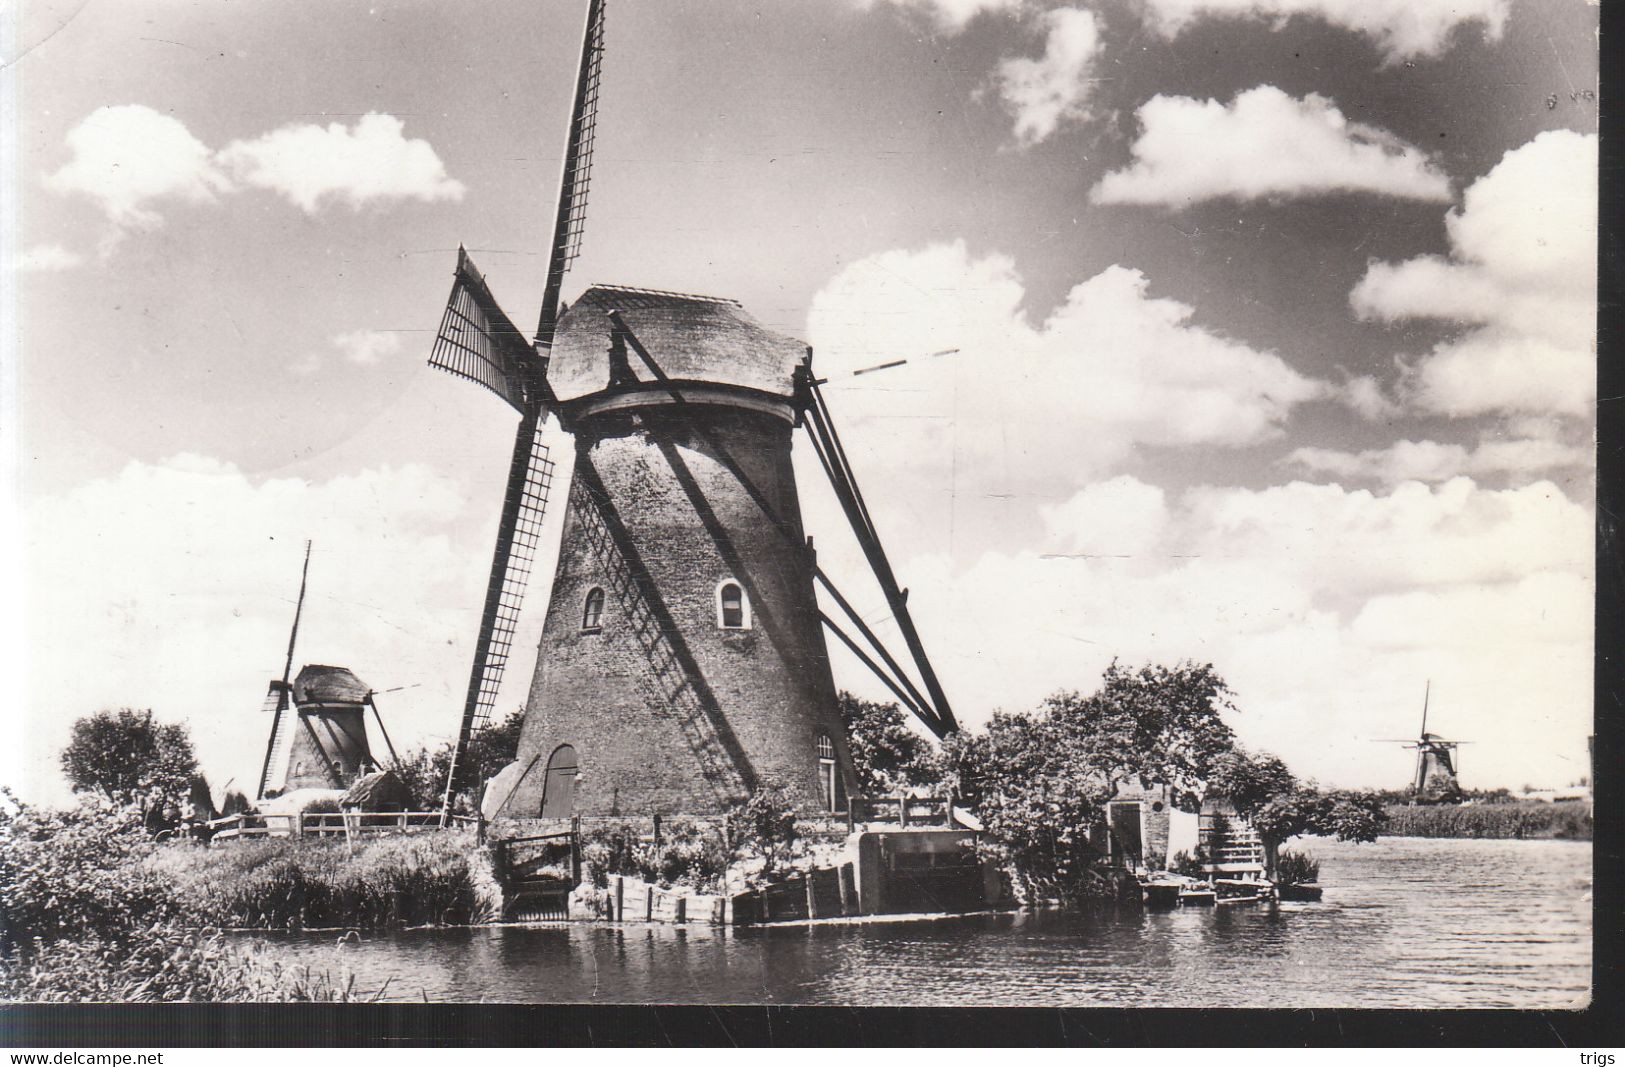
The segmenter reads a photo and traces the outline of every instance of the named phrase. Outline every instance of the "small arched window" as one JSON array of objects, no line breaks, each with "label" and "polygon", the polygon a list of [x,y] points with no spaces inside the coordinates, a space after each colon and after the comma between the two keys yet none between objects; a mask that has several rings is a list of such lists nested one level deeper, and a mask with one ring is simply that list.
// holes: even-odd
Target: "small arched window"
[{"label": "small arched window", "polygon": [[718,624],[722,629],[750,629],[751,619],[748,599],[739,583],[732,580],[726,580],[718,585],[717,594]]},{"label": "small arched window", "polygon": [[584,602],[582,622],[582,630],[595,631],[601,628],[605,599],[603,588],[595,587],[587,592]]}]

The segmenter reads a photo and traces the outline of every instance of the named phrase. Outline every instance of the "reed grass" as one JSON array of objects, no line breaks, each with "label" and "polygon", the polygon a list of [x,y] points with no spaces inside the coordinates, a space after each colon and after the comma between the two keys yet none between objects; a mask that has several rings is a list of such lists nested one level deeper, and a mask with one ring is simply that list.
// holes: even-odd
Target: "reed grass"
[{"label": "reed grass", "polygon": [[1591,840],[1593,834],[1591,805],[1583,801],[1549,803],[1533,801],[1496,804],[1457,805],[1391,805],[1386,810],[1389,822],[1386,833],[1393,836],[1440,838],[1477,838],[1500,839],[1551,838]]},{"label": "reed grass", "polygon": [[176,909],[191,925],[267,929],[349,928],[376,929],[473,923],[488,919],[499,896],[486,853],[477,846],[471,831],[452,830],[419,834],[380,836],[358,843],[353,853],[345,840],[323,839],[246,841],[205,849],[184,843],[158,850],[147,862],[147,868],[167,881]]}]

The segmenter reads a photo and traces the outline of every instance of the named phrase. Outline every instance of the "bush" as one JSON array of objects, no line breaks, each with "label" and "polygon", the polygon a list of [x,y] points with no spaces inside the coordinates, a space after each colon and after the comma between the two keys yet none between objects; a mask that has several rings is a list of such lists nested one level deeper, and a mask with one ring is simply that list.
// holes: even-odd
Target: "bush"
[{"label": "bush", "polygon": [[[217,933],[185,930],[182,926],[249,925],[245,901],[261,897],[277,908],[276,875],[288,886],[288,864],[272,854],[277,846],[298,851],[302,843],[270,841],[211,851],[186,842],[157,846],[142,832],[135,815],[92,800],[59,812],[23,805],[8,793],[0,810],[0,998],[16,1001],[342,1000],[355,998],[353,982],[340,987],[323,974],[285,968],[267,959],[261,950],[234,947]],[[436,866],[412,855],[397,855],[398,865],[412,869],[396,883],[413,885],[413,898],[441,904],[434,888],[448,881]],[[379,866],[374,863],[358,872],[362,881]]]},{"label": "bush", "polygon": [[171,897],[163,880],[142,870],[142,863],[155,849],[135,815],[88,796],[77,807],[56,811],[23,804],[6,791],[3,796],[12,810],[0,803],[0,951],[27,949],[36,941],[52,941],[66,937],[115,937],[132,925],[173,917]]},{"label": "bush", "polygon": [[1185,851],[1181,850],[1174,853],[1169,860],[1168,870],[1172,873],[1188,877],[1202,877],[1205,873],[1198,858]]},{"label": "bush", "polygon": [[760,876],[761,881],[770,881],[775,871],[788,866],[795,856],[800,839],[796,808],[781,790],[771,787],[757,790],[730,810],[726,822],[731,854],[749,860],[760,859]]},{"label": "bush", "polygon": [[1282,850],[1278,856],[1276,864],[1276,880],[1282,884],[1295,885],[1313,884],[1318,881],[1321,866],[1312,853],[1300,852],[1292,850]]},{"label": "bush", "polygon": [[680,884],[705,892],[720,891],[725,878],[731,857],[723,832],[707,824],[678,820],[663,825],[661,839],[657,842],[643,839],[637,828],[627,823],[608,824],[584,831],[581,850],[585,881],[599,888],[605,888],[611,875],[635,877],[667,888]]},{"label": "bush", "polygon": [[268,958],[263,948],[233,945],[216,931],[183,931],[160,923],[108,941],[97,937],[67,938],[43,945],[26,957],[0,963],[0,999],[25,1002],[326,1001],[377,999],[383,989],[368,997],[357,994],[352,976],[346,981],[335,981],[328,972],[313,972],[307,967],[291,968]]}]

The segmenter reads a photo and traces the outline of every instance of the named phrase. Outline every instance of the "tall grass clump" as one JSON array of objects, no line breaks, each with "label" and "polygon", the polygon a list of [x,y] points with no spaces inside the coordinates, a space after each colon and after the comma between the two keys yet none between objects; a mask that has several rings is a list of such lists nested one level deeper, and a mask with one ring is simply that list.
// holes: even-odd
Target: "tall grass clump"
[{"label": "tall grass clump", "polygon": [[405,835],[382,835],[360,842],[353,852],[343,839],[282,839],[236,842],[220,848],[201,849],[182,843],[156,851],[146,866],[169,882],[178,907],[194,925],[280,929],[339,927],[366,929],[479,922],[489,917],[496,890],[487,860],[468,830]]},{"label": "tall grass clump", "polygon": [[1515,839],[1542,838],[1592,839],[1592,817],[1590,805],[1584,801],[1553,803],[1532,801],[1461,806],[1449,805],[1394,805],[1386,808],[1391,834],[1410,837]]},{"label": "tall grass clump", "polygon": [[162,869],[151,864],[160,851],[140,828],[139,815],[88,796],[78,807],[53,811],[24,804],[8,793],[0,793],[0,999],[11,1001],[179,1001],[341,1000],[353,997],[353,986],[337,984],[323,974],[283,968],[255,950],[231,944],[214,932],[185,929],[186,908]]},{"label": "tall grass clump", "polygon": [[194,931],[160,923],[144,929],[132,929],[110,939],[92,936],[38,943],[34,950],[0,965],[0,1000],[32,1002],[255,1002],[344,1001],[376,999],[384,990],[358,991],[352,974],[335,978],[331,972],[289,966],[270,958],[262,946],[244,946],[231,942],[215,930]]},{"label": "tall grass clump", "polygon": [[1277,857],[1276,870],[1276,880],[1281,883],[1291,885],[1311,885],[1317,882],[1320,874],[1320,864],[1311,853],[1288,850],[1282,850]]}]

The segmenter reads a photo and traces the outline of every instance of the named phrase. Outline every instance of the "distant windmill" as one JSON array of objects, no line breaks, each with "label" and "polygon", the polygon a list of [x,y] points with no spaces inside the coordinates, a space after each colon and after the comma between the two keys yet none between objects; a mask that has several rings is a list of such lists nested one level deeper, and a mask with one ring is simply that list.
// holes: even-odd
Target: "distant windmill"
[{"label": "distant windmill", "polygon": [[395,753],[369,688],[348,668],[322,665],[305,665],[294,678],[292,666],[307,584],[311,547],[307,540],[301,584],[282,677],[269,683],[264,709],[274,713],[257,793],[260,799],[302,788],[348,789],[358,778],[374,769],[374,761],[368,741],[365,714],[370,709],[394,761]]},{"label": "distant windmill", "polygon": [[1385,743],[1398,743],[1417,752],[1416,768],[1411,790],[1413,803],[1454,803],[1461,799],[1461,790],[1457,779],[1459,766],[1455,753],[1458,746],[1471,742],[1448,740],[1426,731],[1431,685],[1430,679],[1425,689],[1421,728],[1417,739],[1377,739]]},{"label": "distant windmill", "polygon": [[[732,300],[625,286],[592,285],[568,308],[561,301],[563,279],[582,241],[604,48],[604,1],[589,1],[538,328],[529,341],[502,311],[463,249],[429,363],[490,390],[520,415],[466,696],[446,788],[445,811],[471,775],[466,756],[473,731],[488,719],[507,664],[555,473],[541,431],[552,416],[574,443],[559,556],[516,760],[489,782],[484,805],[492,816],[541,817],[642,812],[714,813],[766,783],[783,787],[803,809],[841,810],[857,781],[839,712],[822,629],[828,628],[938,736],[957,728],[833,426],[805,344],[769,331]],[[793,431],[805,428],[908,646],[918,685],[822,572],[804,531],[790,459]],[[872,655],[819,609],[815,588],[823,588],[871,647]]]}]

